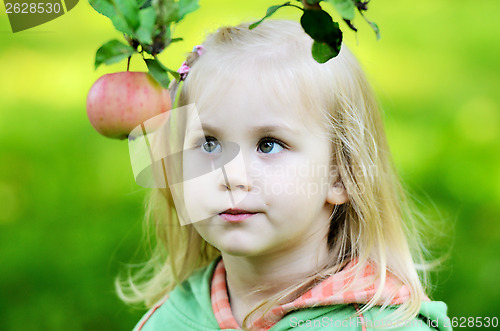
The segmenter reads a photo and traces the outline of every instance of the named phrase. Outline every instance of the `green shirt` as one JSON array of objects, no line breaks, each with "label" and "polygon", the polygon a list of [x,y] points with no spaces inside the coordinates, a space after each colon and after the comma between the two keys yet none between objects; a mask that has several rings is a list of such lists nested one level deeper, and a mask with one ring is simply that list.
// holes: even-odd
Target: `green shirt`
[{"label": "green shirt", "polygon": [[[134,331],[186,330],[193,331],[198,330],[202,331],[220,330],[212,309],[210,290],[212,276],[217,260],[208,266],[196,272],[179,286],[174,289],[164,303],[148,312],[135,327]],[[332,330],[336,329],[349,330],[362,330],[362,319],[356,315],[356,308],[351,304],[336,305],[315,307],[294,311],[286,315],[269,330],[273,331],[292,330]],[[379,307],[373,307],[362,314],[364,324],[367,330],[380,330],[397,324],[398,327],[390,330],[451,330],[450,322],[446,314],[447,308],[446,303],[433,301],[434,302],[423,302],[418,316],[411,321],[401,322],[388,319],[389,315],[394,311],[396,307],[388,307],[383,310]]]}]

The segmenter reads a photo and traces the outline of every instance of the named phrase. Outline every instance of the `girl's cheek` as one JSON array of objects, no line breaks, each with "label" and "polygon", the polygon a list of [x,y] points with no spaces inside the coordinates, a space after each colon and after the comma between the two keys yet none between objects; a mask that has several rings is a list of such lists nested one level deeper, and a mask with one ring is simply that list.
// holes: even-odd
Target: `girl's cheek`
[{"label": "girl's cheek", "polygon": [[297,191],[298,184],[297,178],[284,176],[270,176],[263,178],[258,186],[259,193],[266,196],[277,196],[282,198],[288,196],[292,195],[296,195]]}]

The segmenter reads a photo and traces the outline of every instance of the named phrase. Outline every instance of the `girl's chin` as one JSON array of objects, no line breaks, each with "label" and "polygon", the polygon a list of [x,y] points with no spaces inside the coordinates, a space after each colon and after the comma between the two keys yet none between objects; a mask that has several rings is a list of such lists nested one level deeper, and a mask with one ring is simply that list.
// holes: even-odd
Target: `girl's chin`
[{"label": "girl's chin", "polygon": [[262,251],[261,244],[257,238],[252,238],[249,236],[244,238],[239,235],[238,239],[230,238],[223,238],[226,240],[218,240],[214,246],[216,247],[224,254],[241,257],[249,257],[259,255]]},{"label": "girl's chin", "polygon": [[259,253],[260,252],[254,249],[247,249],[240,247],[225,247],[221,252],[224,256],[224,254],[236,257],[253,257],[258,255]]}]

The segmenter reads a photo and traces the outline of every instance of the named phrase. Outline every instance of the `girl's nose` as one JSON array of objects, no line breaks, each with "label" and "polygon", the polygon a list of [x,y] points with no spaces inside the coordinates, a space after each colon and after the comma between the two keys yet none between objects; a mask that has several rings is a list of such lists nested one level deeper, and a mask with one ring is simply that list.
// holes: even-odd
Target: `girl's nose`
[{"label": "girl's nose", "polygon": [[222,173],[223,175],[221,179],[220,186],[221,190],[228,191],[236,191],[240,190],[246,192],[251,190],[251,187],[247,169],[242,153],[241,152],[232,160],[226,164],[222,168]]}]

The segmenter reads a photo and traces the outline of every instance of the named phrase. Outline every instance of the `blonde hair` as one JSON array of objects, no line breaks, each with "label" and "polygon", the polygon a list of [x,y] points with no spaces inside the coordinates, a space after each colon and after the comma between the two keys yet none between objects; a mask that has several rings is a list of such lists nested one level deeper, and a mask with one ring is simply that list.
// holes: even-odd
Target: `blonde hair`
[{"label": "blonde hair", "polygon": [[[333,147],[332,160],[338,170],[341,181],[348,193],[349,201],[335,209],[328,237],[331,260],[318,273],[296,280],[296,284],[255,309],[252,313],[295,295],[298,289],[302,293],[320,280],[332,275],[348,262],[356,258],[358,262],[355,271],[359,277],[367,265],[375,266],[374,282],[378,282],[378,291],[362,311],[381,304],[385,307],[392,299],[381,296],[388,272],[409,289],[410,299],[396,310],[397,314],[407,319],[416,315],[424,298],[425,271],[419,276],[417,269],[425,264],[424,251],[414,211],[401,185],[391,160],[377,101],[357,61],[344,45],[338,56],[322,65],[313,60],[310,52],[312,41],[296,22],[271,20],[250,31],[247,24],[235,27],[225,27],[208,37],[204,44],[205,52],[201,57],[194,53],[187,58],[191,68],[179,97],[179,106],[195,102],[199,106],[224,93],[218,89],[217,79],[229,79],[249,67],[256,70],[255,79],[274,96],[285,102],[300,101],[304,106],[302,116],[315,119],[329,134]],[[150,306],[167,294],[178,284],[189,277],[196,269],[205,267],[221,253],[200,236],[191,224],[180,226],[171,193],[168,188],[152,190],[148,205],[146,223],[155,227],[155,238],[150,259],[140,270],[123,281],[117,281],[119,296],[128,303],[143,303]]]}]

